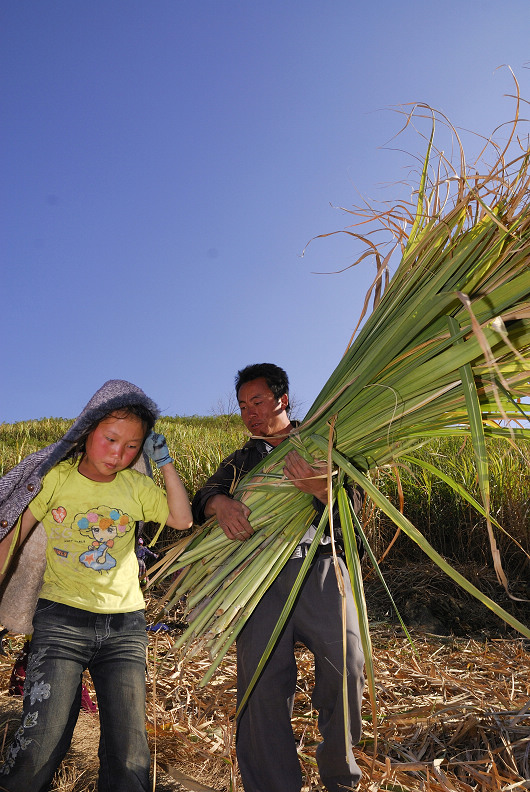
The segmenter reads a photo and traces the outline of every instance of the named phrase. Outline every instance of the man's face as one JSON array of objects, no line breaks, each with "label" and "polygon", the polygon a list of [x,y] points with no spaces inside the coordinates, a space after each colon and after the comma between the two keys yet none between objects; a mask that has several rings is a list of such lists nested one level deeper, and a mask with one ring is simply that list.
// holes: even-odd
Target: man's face
[{"label": "man's face", "polygon": [[258,378],[242,385],[239,390],[238,401],[243,422],[252,435],[262,437],[269,437],[280,436],[278,442],[292,429],[286,410],[288,403],[288,397],[286,393],[278,399],[274,395],[268,386],[265,378]]}]

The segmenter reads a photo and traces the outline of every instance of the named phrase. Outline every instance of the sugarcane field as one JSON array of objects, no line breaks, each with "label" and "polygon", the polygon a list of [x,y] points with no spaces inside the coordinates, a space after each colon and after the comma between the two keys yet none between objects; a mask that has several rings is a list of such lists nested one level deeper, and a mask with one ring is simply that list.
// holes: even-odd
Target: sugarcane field
[{"label": "sugarcane field", "polygon": [[[152,759],[154,791],[243,792],[235,754],[236,708],[236,639],[278,564],[289,558],[315,516],[311,496],[292,486],[283,473],[285,456],[293,447],[302,457],[325,464],[328,498],[325,519],[338,504],[347,565],[359,619],[365,662],[362,738],[353,753],[362,773],[360,792],[508,792],[530,788],[530,317],[530,149],[516,84],[512,119],[504,129],[502,141],[486,136],[477,157],[469,162],[456,130],[427,104],[401,108],[398,128],[417,137],[420,165],[412,197],[382,208],[363,205],[347,209],[343,232],[351,238],[358,268],[374,260],[376,274],[360,317],[352,317],[352,336],[328,381],[296,430],[237,484],[232,495],[249,507],[255,532],[252,542],[233,543],[213,517],[184,533],[147,524],[143,543],[153,551],[142,583],[148,626],[146,727]],[[229,454],[249,438],[238,413],[201,417],[162,416],[157,423],[190,499]],[[72,745],[55,778],[54,792],[94,792],[97,787],[99,723],[95,693],[87,674],[84,698]],[[298,678],[292,723],[306,792],[322,790],[314,755],[321,736],[311,699],[314,677],[313,655],[302,644],[297,647]],[[58,440],[72,423],[64,418],[47,418],[0,425],[0,471],[3,475],[31,453]],[[22,695],[12,673],[26,638],[3,630],[0,656],[2,756],[19,724]],[[350,480],[364,492],[359,516],[349,505],[346,484]],[[456,152],[453,162],[438,143],[438,126],[452,138]],[[334,276],[343,284],[355,276],[351,268]],[[317,229],[310,245],[327,243]],[[317,545],[326,524],[322,517],[314,541]],[[163,484],[159,469],[152,471],[157,484]],[[366,549],[361,559],[356,536]]]},{"label": "sugarcane field", "polygon": [[[363,740],[355,752],[364,775],[359,789],[444,790],[492,790],[525,788],[529,772],[530,643],[428,562],[404,536],[399,536],[380,568],[412,636],[411,645],[395,615],[383,586],[363,559],[364,586],[370,620],[377,699],[377,751],[374,757],[374,736],[369,700],[365,701]],[[180,602],[168,614],[159,614],[163,587],[146,595],[149,630],[147,732],[156,772],[156,791],[240,789],[235,759],[234,730],[236,673],[234,648],[210,684],[199,687],[210,660],[205,650],[181,663],[159,665],[185,627]],[[427,499],[430,507],[424,513],[430,541],[458,560],[461,570],[491,597],[497,597],[524,623],[530,623],[528,560],[506,547],[503,555],[511,558],[507,570],[512,590],[522,601],[510,600],[493,575],[483,523],[449,490],[407,472],[402,485],[406,504],[419,513]],[[242,428],[235,417],[203,419],[162,419],[160,428],[183,453],[176,455],[185,482],[192,489],[242,437]],[[528,552],[530,539],[528,505],[530,446],[525,444],[522,456],[509,449],[496,467],[497,501],[505,526]],[[62,792],[94,792],[97,784],[98,713],[82,708],[71,749],[57,775],[53,789]],[[293,723],[307,790],[319,790],[314,755],[319,735],[311,699],[313,667],[310,652],[298,647],[299,673]],[[2,459],[6,469],[19,453],[28,453],[64,431],[64,422],[47,420],[1,426]],[[24,644],[24,636],[5,635],[0,656],[2,751],[18,725],[22,699],[9,693],[14,663]],[[379,558],[395,536],[394,525],[371,513],[369,534]],[[462,454],[460,444],[446,450],[445,461],[450,468]],[[84,681],[95,702],[89,675]],[[395,481],[388,478],[386,485],[396,491]],[[161,553],[168,540],[163,538],[158,549]]]}]

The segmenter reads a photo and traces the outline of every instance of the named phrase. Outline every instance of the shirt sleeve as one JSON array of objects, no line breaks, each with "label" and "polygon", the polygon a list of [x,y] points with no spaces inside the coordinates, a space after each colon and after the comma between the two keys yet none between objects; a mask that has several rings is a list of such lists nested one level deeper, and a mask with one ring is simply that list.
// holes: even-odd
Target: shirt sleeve
[{"label": "shirt sleeve", "polygon": [[42,520],[49,511],[49,506],[56,488],[59,478],[59,471],[56,465],[44,477],[42,481],[42,487],[35,497],[29,503],[28,508],[37,521],[41,522]]},{"label": "shirt sleeve", "polygon": [[141,492],[140,496],[142,505],[143,515],[144,522],[153,522],[165,525],[169,516],[169,508],[165,492],[149,477],[141,475]]},{"label": "shirt sleeve", "polygon": [[234,452],[223,460],[214,474],[208,478],[205,484],[195,495],[192,502],[192,511],[195,524],[202,525],[207,519],[204,512],[207,501],[215,495],[222,494],[231,497],[239,481],[257,465],[268,454],[255,443],[249,443],[241,449]]},{"label": "shirt sleeve", "polygon": [[209,477],[204,486],[198,490],[193,499],[192,504],[192,510],[194,522],[201,525],[207,520],[204,512],[208,499],[218,494],[223,494],[230,497],[238,477],[238,471],[234,458],[236,454],[232,454],[222,461],[219,467],[213,475]]}]

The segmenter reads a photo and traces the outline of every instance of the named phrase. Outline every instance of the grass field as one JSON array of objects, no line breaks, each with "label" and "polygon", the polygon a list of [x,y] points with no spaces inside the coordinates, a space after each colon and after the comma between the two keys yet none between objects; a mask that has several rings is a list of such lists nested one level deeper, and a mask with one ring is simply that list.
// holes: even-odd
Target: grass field
[{"label": "grass field", "polygon": [[[448,791],[527,789],[530,775],[530,659],[526,642],[434,568],[407,538],[399,535],[381,566],[387,582],[415,640],[416,655],[397,624],[385,592],[368,567],[364,566],[366,596],[370,615],[378,698],[378,749],[373,762],[373,732],[367,700],[364,740],[355,752],[363,771],[362,792],[374,792],[378,789]],[[183,665],[168,665],[156,676],[158,663],[182,628],[178,608],[164,619],[168,631],[149,634],[149,681],[147,729],[157,772],[157,792],[184,789],[240,790],[234,753],[235,667],[233,650],[207,688],[197,687],[209,659],[199,655]],[[528,602],[511,601],[494,578],[484,522],[449,488],[420,471],[404,468],[380,470],[379,484],[397,505],[400,501],[398,482],[403,491],[404,511],[428,537],[430,542],[494,599],[528,625],[530,617]],[[494,514],[513,540],[501,534],[497,537],[513,593],[530,599],[530,528],[528,495],[530,484],[530,449],[494,441],[491,484]],[[240,420],[232,415],[212,418],[162,418],[156,428],[166,436],[178,470],[191,496],[225,456],[246,438]],[[96,788],[98,718],[82,712],[72,749],[57,777],[55,789],[64,792],[93,792]],[[0,425],[0,473],[5,473],[25,456],[62,436],[70,422],[62,418]],[[311,656],[300,647],[298,687],[294,723],[307,790],[319,790],[313,758],[318,736],[310,695],[313,670]],[[11,667],[24,639],[10,635],[4,642],[6,654],[0,657],[0,721],[4,746],[17,723],[20,701],[7,695]],[[450,440],[421,451],[472,489],[476,488],[468,444]],[[364,513],[368,535],[378,557],[384,555],[396,530],[366,503]],[[164,594],[163,584],[148,594],[148,618],[157,621],[158,598]],[[164,533],[157,548],[160,552],[176,537]]]},{"label": "grass field", "polygon": [[[454,490],[422,469],[402,465],[397,468],[381,468],[378,473],[378,486],[399,506],[398,475],[404,498],[404,512],[438,550],[450,560],[482,566],[490,563],[490,552],[485,529],[485,522]],[[155,428],[165,435],[178,472],[191,498],[194,493],[217,467],[222,459],[246,440],[247,434],[238,415],[208,417],[162,417]],[[526,552],[530,554],[530,444],[519,443],[516,448],[505,440],[488,440],[490,452],[492,512],[505,530]],[[9,424],[0,424],[0,476],[4,474],[27,455],[57,440],[72,422],[58,417]],[[447,438],[431,441],[415,454],[419,457],[427,458],[469,490],[475,497],[479,497],[471,443],[464,439]],[[372,546],[379,555],[384,552],[395,530],[380,513],[371,514],[370,504],[365,505],[365,521]],[[528,558],[508,536],[498,531],[497,539],[504,561],[517,577],[530,577]],[[392,549],[392,558],[401,561],[422,559],[421,551],[405,537],[401,537]],[[172,542],[178,535],[166,529],[161,545]],[[160,484],[162,479],[155,470],[155,478]]]}]

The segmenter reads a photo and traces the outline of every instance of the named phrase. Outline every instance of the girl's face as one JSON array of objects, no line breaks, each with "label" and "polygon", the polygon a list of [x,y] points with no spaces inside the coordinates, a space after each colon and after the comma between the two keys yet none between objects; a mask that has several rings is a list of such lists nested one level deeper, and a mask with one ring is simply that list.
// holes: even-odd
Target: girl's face
[{"label": "girl's face", "polygon": [[87,478],[99,482],[109,482],[113,480],[117,472],[129,467],[134,461],[141,450],[144,440],[145,433],[144,426],[140,418],[134,415],[123,415],[121,418],[118,412],[101,421],[98,425],[88,436],[86,443],[86,449],[79,465],[79,472]]},{"label": "girl's face", "polygon": [[117,528],[115,525],[111,525],[107,528],[102,528],[98,526],[95,527],[92,532],[94,539],[102,543],[112,540],[116,537],[117,532]]}]

